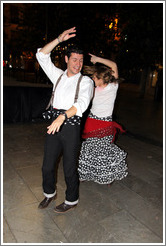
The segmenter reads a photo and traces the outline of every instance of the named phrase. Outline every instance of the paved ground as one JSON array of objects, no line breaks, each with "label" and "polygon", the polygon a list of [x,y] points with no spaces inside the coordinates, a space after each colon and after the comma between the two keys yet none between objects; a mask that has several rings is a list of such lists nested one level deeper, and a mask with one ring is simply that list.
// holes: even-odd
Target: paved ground
[{"label": "paved ground", "polygon": [[118,137],[117,144],[128,152],[127,162],[129,174],[124,180],[113,183],[109,189],[106,185],[101,185],[91,182],[85,182],[80,184],[80,201],[78,206],[74,209],[65,214],[56,214],[53,210],[54,206],[64,201],[65,185],[61,159],[59,164],[57,189],[58,195],[56,200],[45,210],[40,210],[37,208],[38,204],[43,198],[41,184],[41,167],[43,156],[43,147],[45,135],[46,123],[42,122],[34,122],[23,124],[6,124],[3,128],[3,196],[3,243],[39,243],[58,243],[106,243],[110,244],[123,243],[151,243],[163,243],[163,237],[163,161],[162,138],[162,107],[161,103],[156,103],[150,98],[140,99],[134,94],[124,90],[120,92],[121,97],[117,98],[117,104],[115,110],[117,121],[123,124],[127,129],[127,133]]}]

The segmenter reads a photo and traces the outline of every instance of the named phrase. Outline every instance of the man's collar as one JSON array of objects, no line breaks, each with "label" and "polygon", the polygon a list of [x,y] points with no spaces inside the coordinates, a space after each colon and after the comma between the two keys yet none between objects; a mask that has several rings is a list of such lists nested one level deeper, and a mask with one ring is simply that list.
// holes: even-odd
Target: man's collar
[{"label": "man's collar", "polygon": [[67,69],[63,72],[65,73],[63,74],[69,78],[76,78],[80,76],[81,74],[81,72],[78,73],[72,76],[68,77],[67,75]]}]

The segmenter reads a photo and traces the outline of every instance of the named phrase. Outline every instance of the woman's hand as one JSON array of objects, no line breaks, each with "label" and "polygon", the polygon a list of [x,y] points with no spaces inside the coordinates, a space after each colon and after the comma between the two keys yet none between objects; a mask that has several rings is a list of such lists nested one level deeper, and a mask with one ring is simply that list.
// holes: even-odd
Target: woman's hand
[{"label": "woman's hand", "polygon": [[67,40],[71,38],[76,36],[75,31],[76,33],[76,27],[72,27],[74,28],[71,28],[65,31],[61,34],[60,34],[58,38],[59,42],[62,42]]},{"label": "woman's hand", "polygon": [[89,53],[89,54],[91,57],[90,61],[94,64],[97,62],[105,65],[111,68],[114,73],[115,74],[113,74],[116,79],[118,78],[118,68],[116,63],[108,59],[102,58],[103,57],[98,57]]},{"label": "woman's hand", "polygon": [[100,58],[96,56],[89,53],[90,57],[91,55],[90,61],[94,64],[98,62],[98,58]]},{"label": "woman's hand", "polygon": [[63,115],[59,115],[52,123],[51,125],[46,128],[48,129],[47,133],[50,134],[52,133],[53,135],[55,132],[59,132],[59,130],[61,126],[64,122],[65,120],[65,116]]}]

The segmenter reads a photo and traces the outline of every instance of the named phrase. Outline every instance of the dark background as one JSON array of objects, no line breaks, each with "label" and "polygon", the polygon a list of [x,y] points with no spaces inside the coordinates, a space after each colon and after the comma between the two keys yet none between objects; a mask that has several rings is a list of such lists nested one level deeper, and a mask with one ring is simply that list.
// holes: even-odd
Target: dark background
[{"label": "dark background", "polygon": [[[11,77],[19,81],[27,81],[32,83],[45,84],[51,84],[39,66],[36,70],[36,50],[54,39],[66,29],[76,26],[77,32],[76,37],[62,43],[52,51],[51,56],[54,63],[58,63],[59,68],[65,69],[66,64],[64,62],[65,49],[70,45],[77,43],[83,47],[85,55],[84,65],[90,65],[90,61],[88,53],[90,53],[110,59],[117,63],[120,77],[123,78],[124,83],[128,83],[129,87],[134,84],[139,86],[139,96],[143,98],[150,91],[155,101],[162,101],[163,97],[163,4],[155,2],[151,3],[100,3],[3,3],[3,33],[4,75],[7,76],[6,81]],[[42,92],[33,91],[29,89],[21,88],[17,93],[21,99],[25,93],[29,93],[27,97],[29,101],[22,105],[31,105],[28,107],[29,117],[20,116],[12,121],[14,122],[26,119],[31,119],[32,115],[37,115],[31,110],[41,105],[35,105],[36,101],[35,95],[43,97],[43,88],[39,90]],[[9,89],[5,85],[4,90],[4,100],[5,118],[7,123],[12,116],[8,114],[13,108],[10,101],[12,96]],[[45,101],[49,100],[51,90],[49,87],[46,92],[47,98],[42,105],[41,113],[45,106]],[[157,81],[152,85],[153,76],[157,76]],[[18,99],[13,105],[20,105]],[[21,61],[25,63],[21,67]],[[20,109],[24,112],[24,106]]]},{"label": "dark background", "polygon": [[[9,41],[5,32],[7,18],[4,13],[4,44],[8,46],[7,50],[4,54],[7,59],[10,52],[15,56],[21,55],[23,51],[30,51],[35,54],[37,48],[54,39],[62,32],[66,29],[76,26],[77,30],[77,37],[61,45],[61,47],[65,46],[67,43],[76,42],[81,44],[84,49],[86,54],[90,52],[99,55],[115,60],[118,64],[120,70],[134,69],[143,68],[149,66],[155,66],[156,62],[162,64],[163,46],[163,3],[76,3],[30,3],[32,4],[27,3],[22,5],[18,3],[19,4],[13,4],[12,21],[18,25],[19,32],[15,33],[15,37]],[[114,29],[116,15],[118,19],[117,30]],[[115,39],[116,32],[119,37],[119,41]],[[112,29],[108,29],[111,22],[113,23]],[[22,20],[19,19],[20,11],[22,14]],[[5,12],[5,5],[11,5],[5,2],[4,7]]]}]

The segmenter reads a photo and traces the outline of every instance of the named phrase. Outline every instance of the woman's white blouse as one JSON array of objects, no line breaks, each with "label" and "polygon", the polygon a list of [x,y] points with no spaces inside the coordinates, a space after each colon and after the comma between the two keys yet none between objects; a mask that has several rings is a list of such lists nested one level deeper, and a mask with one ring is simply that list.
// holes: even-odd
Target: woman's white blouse
[{"label": "woman's white blouse", "polygon": [[113,111],[114,107],[114,103],[116,98],[118,87],[118,83],[109,83],[105,88],[97,87],[95,89],[94,99],[93,97],[91,112],[95,115],[99,117],[103,117],[112,116]]},{"label": "woman's white blouse", "polygon": [[55,91],[53,105],[54,108],[67,110],[73,106],[77,107],[77,111],[76,116],[77,114],[80,118],[87,108],[93,95],[94,85],[92,80],[87,76],[83,76],[80,85],[79,91],[78,98],[76,103],[74,103],[75,93],[78,80],[81,74],[82,73],[79,73],[73,76],[69,77],[67,75],[67,69],[65,72],[62,70],[56,67],[52,62],[50,56],[50,52],[49,54],[45,54],[41,52],[40,51],[39,53],[40,49],[38,49],[36,55],[36,57],[40,65],[52,83],[55,85],[60,75],[63,74],[59,83]]}]

